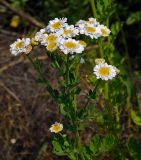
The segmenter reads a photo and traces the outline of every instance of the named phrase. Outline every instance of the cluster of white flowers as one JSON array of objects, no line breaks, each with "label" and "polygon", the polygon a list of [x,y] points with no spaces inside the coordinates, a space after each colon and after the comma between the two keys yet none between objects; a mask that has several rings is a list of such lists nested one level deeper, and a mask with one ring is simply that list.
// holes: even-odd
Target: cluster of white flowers
[{"label": "cluster of white flowers", "polygon": [[89,36],[93,39],[94,38],[96,39],[102,36],[105,37],[109,36],[110,32],[110,31],[106,26],[102,25],[98,22],[97,21],[95,18],[89,18],[88,21],[80,20],[76,23],[76,25],[77,27],[78,25],[79,33],[82,34]]},{"label": "cluster of white flowers", "polygon": [[[95,18],[90,18],[86,21],[84,20],[80,20],[74,25],[69,25],[67,22],[67,18],[55,18],[54,20],[50,20],[48,26],[47,26],[36,33],[34,37],[35,42],[39,43],[44,46],[46,46],[47,50],[51,52],[56,51],[54,50],[59,49],[65,54],[83,53],[84,49],[86,43],[82,41],[76,40],[74,38],[79,35],[82,34],[89,36],[96,39],[99,37],[103,36],[104,37],[108,36],[110,33],[110,31],[106,26],[102,25],[98,22],[97,22]],[[17,55],[23,53],[28,53],[27,50],[28,47],[26,46],[30,46],[33,45],[31,40],[28,38],[22,38],[24,39],[19,39],[10,46],[10,50],[13,55]]]},{"label": "cluster of white flowers", "polygon": [[93,70],[94,70],[94,74],[96,75],[97,79],[98,79],[107,80],[105,81],[113,79],[119,72],[119,71],[115,66],[109,65],[106,63],[104,59],[97,59],[95,60],[96,64],[96,65]]},{"label": "cluster of white flowers", "polygon": [[[30,39],[31,38],[25,38],[19,39],[16,41],[11,45],[10,46],[10,50],[13,55],[17,55],[23,53],[27,54],[32,50],[32,46],[39,44],[45,46],[48,51],[52,52],[58,49],[63,53],[72,55],[73,58],[74,54],[78,53],[78,54],[83,52],[85,47],[86,47],[86,43],[84,41],[73,39],[77,36],[82,34],[91,37],[92,39],[96,39],[100,37],[108,37],[111,31],[105,26],[101,24],[94,18],[90,18],[86,21],[84,20],[80,20],[74,25],[69,25],[67,22],[67,18],[55,18],[54,20],[50,20],[48,26],[47,26],[39,31],[35,34],[34,38]],[[116,76],[118,72],[117,68],[113,66],[106,63],[104,59],[97,59],[96,61],[96,65],[94,68],[94,73],[98,79],[106,80],[111,79]],[[83,59],[82,58],[80,63],[84,63]]]}]

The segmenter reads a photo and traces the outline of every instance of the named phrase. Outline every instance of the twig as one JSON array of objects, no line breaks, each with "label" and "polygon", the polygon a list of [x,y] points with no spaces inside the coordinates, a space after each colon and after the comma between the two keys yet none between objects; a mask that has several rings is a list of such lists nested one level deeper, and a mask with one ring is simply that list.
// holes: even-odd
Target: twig
[{"label": "twig", "polygon": [[40,28],[44,27],[44,24],[40,22],[31,16],[26,13],[22,11],[17,9],[9,4],[9,3],[4,0],[0,0],[1,5],[2,4],[9,9],[18,15],[25,20],[29,21],[30,23]]},{"label": "twig", "polygon": [[1,74],[8,69],[20,63],[24,60],[24,57],[21,56],[18,60],[14,61],[13,61],[10,63],[9,63],[1,68],[0,70],[0,74]]},{"label": "twig", "polygon": [[[21,56],[18,60],[14,61],[13,61],[10,63],[9,63],[1,68],[0,69],[0,74],[1,74],[5,71],[12,67],[13,67],[18,64],[22,62],[27,63],[29,63],[29,61],[23,58],[25,57]],[[41,56],[37,57],[39,60],[45,60],[48,58],[45,56]],[[36,59],[36,58],[35,57],[35,59]]]},{"label": "twig", "polygon": [[13,92],[7,87],[6,87],[4,83],[0,81],[0,86],[4,88],[7,92],[8,94],[9,92],[9,96],[10,95],[16,100],[20,103],[21,103],[20,99],[16,96],[14,92]]}]

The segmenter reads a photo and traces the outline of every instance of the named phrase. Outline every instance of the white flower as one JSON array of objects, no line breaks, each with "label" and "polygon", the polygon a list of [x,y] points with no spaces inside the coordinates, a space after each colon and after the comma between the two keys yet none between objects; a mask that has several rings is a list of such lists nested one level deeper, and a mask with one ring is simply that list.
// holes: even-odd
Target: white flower
[{"label": "white flower", "polygon": [[99,79],[106,80],[106,81],[113,78],[117,75],[117,73],[114,66],[110,65],[109,65],[106,63],[101,63],[97,64],[94,68],[94,74],[96,75],[97,79]]},{"label": "white flower", "polygon": [[110,32],[111,32],[106,26],[102,25],[101,26],[99,22],[96,22],[98,21],[94,18],[89,18],[88,21],[80,20],[76,23],[76,26],[79,30],[80,34],[84,34],[91,37],[93,40],[93,38],[97,39],[97,38],[102,36],[105,37],[109,36]]},{"label": "white flower", "polygon": [[48,43],[46,49],[47,47],[47,50],[51,52],[55,51],[58,47],[57,43],[53,43],[55,42],[51,43]]},{"label": "white flower", "polygon": [[99,25],[99,21],[98,23],[97,20],[94,18],[88,18],[88,19],[87,23],[91,24],[96,27]]},{"label": "white flower", "polygon": [[46,46],[50,43],[56,43],[57,45],[59,36],[57,34],[53,33],[50,34],[43,34],[41,42],[42,45]]},{"label": "white flower", "polygon": [[86,21],[84,20],[80,20],[74,25],[79,27],[81,26],[84,26],[86,23]]},{"label": "white flower", "polygon": [[50,20],[48,25],[47,28],[48,31],[55,32],[61,29],[68,24],[65,22],[67,22],[67,18],[59,18],[61,19],[55,18],[54,20]]},{"label": "white flower", "polygon": [[83,26],[89,25],[93,25],[91,26],[95,27],[99,26],[99,22],[96,22],[98,21],[94,18],[88,18],[88,20],[87,21],[83,20],[79,20],[76,24],[76,26],[82,29],[83,28],[85,27]]},{"label": "white flower", "polygon": [[55,123],[51,125],[50,130],[49,128],[50,132],[52,132],[57,133],[62,131],[63,129],[63,124],[56,122]]},{"label": "white flower", "polygon": [[84,34],[91,37],[92,39],[95,38],[96,39],[101,36],[101,31],[98,26],[94,26],[93,24],[86,23],[83,27],[81,24],[80,29],[80,34]]},{"label": "white flower", "polygon": [[40,31],[36,33],[34,39],[35,37],[35,41],[39,41],[40,43],[41,39],[42,41],[43,35],[46,31],[45,29],[41,29]]},{"label": "white flower", "polygon": [[78,29],[73,26],[75,25],[66,25],[65,27],[57,32],[58,33],[64,38],[70,38],[75,36],[78,35],[79,31]]},{"label": "white flower", "polygon": [[16,41],[12,44],[10,46],[10,50],[11,54],[15,55],[15,56],[20,54],[23,53],[27,53],[25,54],[29,53],[29,48],[32,49],[28,46],[30,46],[30,42],[31,42],[30,38],[24,38],[20,39],[16,39],[18,40]]},{"label": "white flower", "polygon": [[65,54],[71,53],[69,54],[78,53],[82,53],[83,50],[84,52],[84,46],[82,44],[81,45],[79,41],[77,41],[74,39],[68,38],[70,39],[64,40],[66,39],[60,39],[59,45],[59,49],[60,48],[63,53],[64,51],[64,55]]},{"label": "white flower", "polygon": [[105,37],[109,36],[110,32],[111,32],[110,29],[109,30],[106,26],[102,25],[99,25],[99,28],[103,37]]}]

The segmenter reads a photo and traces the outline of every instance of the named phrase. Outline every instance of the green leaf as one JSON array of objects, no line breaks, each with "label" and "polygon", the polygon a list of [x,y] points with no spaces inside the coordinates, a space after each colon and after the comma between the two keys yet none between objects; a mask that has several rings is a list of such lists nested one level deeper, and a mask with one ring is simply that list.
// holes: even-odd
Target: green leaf
[{"label": "green leaf", "polygon": [[96,92],[92,90],[90,90],[87,96],[87,97],[91,99],[95,99],[96,97]]},{"label": "green leaf", "polygon": [[60,144],[58,144],[60,143],[54,140],[53,142],[52,140],[53,149],[53,153],[55,153],[57,155],[61,156],[66,155],[63,150]]},{"label": "green leaf", "polygon": [[95,135],[92,139],[92,140],[89,146],[90,149],[94,155],[98,155],[100,146],[100,137],[97,135]]},{"label": "green leaf", "polygon": [[137,22],[141,21],[141,11],[137,11],[137,12],[132,13],[128,18],[126,22],[128,24],[126,25],[131,25]]},{"label": "green leaf", "polygon": [[129,153],[133,158],[135,160],[141,160],[141,145],[139,141],[135,139],[129,139],[128,143],[127,141],[127,146]]},{"label": "green leaf", "polygon": [[101,146],[100,148],[101,152],[106,152],[111,151],[117,142],[116,141],[115,137],[111,135],[108,135],[104,137],[102,141]]},{"label": "green leaf", "polygon": [[134,110],[131,110],[131,117],[133,121],[136,125],[141,126],[141,116],[140,118]]},{"label": "green leaf", "polygon": [[43,70],[43,64],[40,60],[36,59],[34,62],[35,67],[38,71],[42,72]]},{"label": "green leaf", "polygon": [[76,67],[80,62],[81,56],[82,55],[77,54],[79,55],[75,55],[73,59],[72,58],[70,68]]},{"label": "green leaf", "polygon": [[38,157],[37,155],[38,158],[43,155],[43,154],[47,152],[48,147],[48,143],[45,143],[39,148],[38,153]]}]

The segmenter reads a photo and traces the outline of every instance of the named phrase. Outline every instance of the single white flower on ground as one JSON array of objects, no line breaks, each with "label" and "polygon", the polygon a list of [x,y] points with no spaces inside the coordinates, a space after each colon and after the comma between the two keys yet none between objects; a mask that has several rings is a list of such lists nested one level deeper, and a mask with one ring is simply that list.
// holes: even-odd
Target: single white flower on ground
[{"label": "single white flower on ground", "polygon": [[47,28],[48,31],[55,32],[61,29],[68,24],[65,22],[67,22],[67,18],[59,18],[61,19],[55,18],[54,20],[50,20],[48,25]]},{"label": "single white flower on ground", "polygon": [[21,54],[22,53],[26,53],[26,54],[30,52],[32,48],[32,46],[30,44],[31,41],[30,38],[24,38],[20,39],[16,39],[18,40],[16,41],[12,44],[10,46],[10,50],[11,54],[16,55],[14,56]]},{"label": "single white flower on ground", "polygon": [[105,37],[109,36],[110,32],[111,32],[110,29],[109,30],[106,26],[102,25],[99,25],[99,28],[103,37]]},{"label": "single white flower on ground", "polygon": [[56,122],[53,124],[52,124],[49,130],[50,130],[50,132],[58,133],[62,131],[63,129],[63,124]]},{"label": "single white flower on ground", "polygon": [[95,75],[96,75],[97,79],[99,79],[106,80],[106,81],[111,79],[115,77],[117,74],[117,73],[114,66],[110,65],[109,65],[106,63],[100,63],[96,65],[93,70]]},{"label": "single white flower on ground", "polygon": [[69,39],[66,40],[62,38],[61,40],[60,38],[59,46],[60,50],[65,54],[71,53],[69,54],[78,53],[82,53],[84,51],[84,47],[81,43],[80,45],[80,42],[74,39],[69,38]]}]

